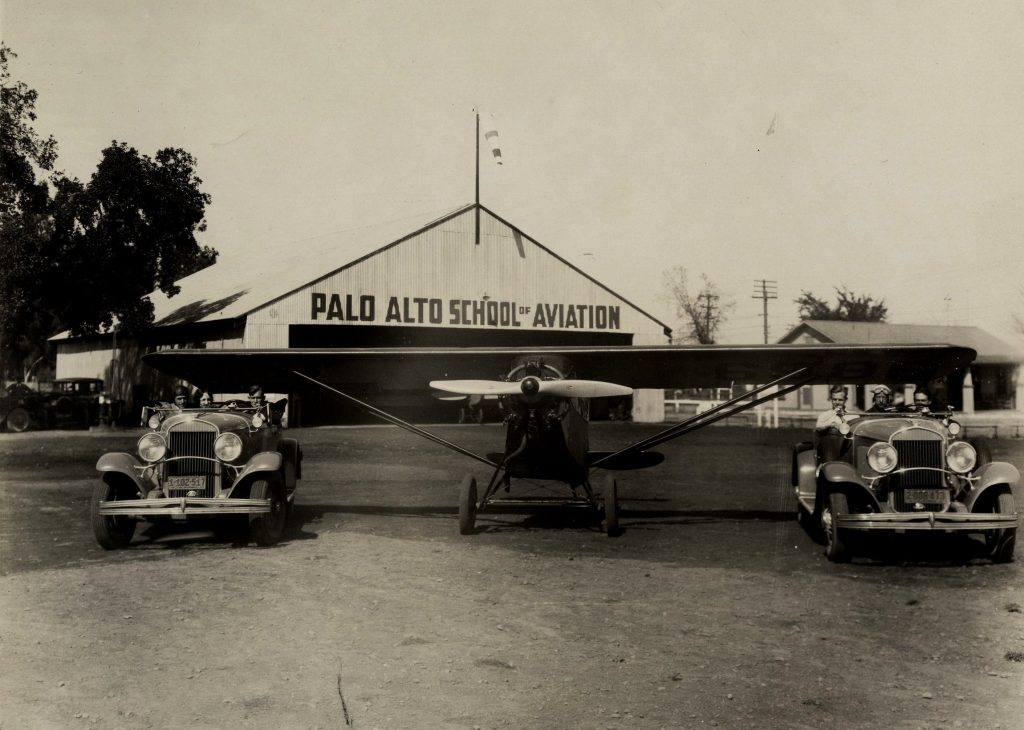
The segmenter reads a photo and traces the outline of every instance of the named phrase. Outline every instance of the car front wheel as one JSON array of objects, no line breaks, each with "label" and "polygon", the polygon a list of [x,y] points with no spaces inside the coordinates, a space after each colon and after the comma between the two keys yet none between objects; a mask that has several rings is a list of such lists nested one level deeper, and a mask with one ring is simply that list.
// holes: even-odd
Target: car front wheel
[{"label": "car front wheel", "polygon": [[287,516],[287,505],[283,488],[278,480],[268,480],[264,479],[255,481],[250,491],[250,499],[270,499],[270,512],[257,515],[250,524],[250,535],[256,544],[262,546],[272,546],[278,543],[283,535]]},{"label": "car front wheel", "polygon": [[[1013,561],[1017,527],[990,531],[986,536],[986,543],[988,547],[990,559],[997,563],[1007,563]],[[993,503],[993,514],[1014,514],[1014,499],[1012,493],[1004,490]]]},{"label": "car front wheel", "polygon": [[837,562],[847,562],[850,558],[850,552],[845,540],[844,530],[839,527],[837,517],[849,513],[847,495],[841,492],[832,492],[829,496],[828,503],[822,507],[821,520],[822,530],[826,543],[825,554],[830,561]]},{"label": "car front wheel", "polygon": [[118,517],[99,514],[99,503],[119,498],[117,490],[114,485],[102,481],[93,488],[90,506],[91,522],[94,534],[98,544],[105,550],[112,550],[125,548],[130,543],[136,528],[136,520],[128,517]]}]

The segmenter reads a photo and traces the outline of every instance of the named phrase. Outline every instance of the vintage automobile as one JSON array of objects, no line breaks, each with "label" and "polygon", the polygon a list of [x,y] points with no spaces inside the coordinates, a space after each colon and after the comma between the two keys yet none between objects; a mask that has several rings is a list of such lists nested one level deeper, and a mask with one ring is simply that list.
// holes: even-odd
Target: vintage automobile
[{"label": "vintage automobile", "polygon": [[796,492],[798,520],[812,533],[823,538],[828,559],[838,562],[850,560],[855,539],[883,531],[949,531],[974,532],[983,534],[988,555],[995,562],[1010,562],[1013,558],[1018,518],[1012,493],[1021,475],[1011,463],[991,462],[986,441],[973,443],[961,438],[962,427],[950,413],[887,413],[862,415],[842,426],[840,432],[818,436],[815,442],[802,442],[793,447],[792,482]]},{"label": "vintage automobile", "polygon": [[0,430],[16,432],[22,432],[32,427],[41,427],[46,425],[47,419],[47,399],[37,391],[22,383],[17,383],[8,386],[5,392],[0,398]]},{"label": "vintage automobile", "polygon": [[250,538],[262,547],[277,544],[283,533],[301,474],[302,451],[295,439],[283,437],[277,403],[253,407],[234,402],[226,404],[214,403],[204,408],[177,408],[165,405],[143,408],[143,417],[150,430],[138,440],[136,453],[109,453],[102,455],[95,466],[102,477],[92,493],[91,518],[95,538],[103,549],[118,549],[129,545],[139,520],[184,520],[216,518],[224,525],[247,520]]}]

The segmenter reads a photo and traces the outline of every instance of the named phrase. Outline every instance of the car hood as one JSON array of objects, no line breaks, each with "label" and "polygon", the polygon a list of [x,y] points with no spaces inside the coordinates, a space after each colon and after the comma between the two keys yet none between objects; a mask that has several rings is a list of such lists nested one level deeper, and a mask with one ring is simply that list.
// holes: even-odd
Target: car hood
[{"label": "car hood", "polygon": [[213,410],[211,411],[194,411],[172,414],[165,419],[162,425],[162,429],[168,429],[183,423],[201,421],[215,426],[220,432],[246,430],[251,429],[251,416],[246,414]]},{"label": "car hood", "polygon": [[895,433],[913,428],[929,431],[943,437],[949,437],[948,431],[942,420],[920,416],[890,415],[875,415],[865,414],[850,422],[852,436],[875,439],[883,441],[889,440]]}]

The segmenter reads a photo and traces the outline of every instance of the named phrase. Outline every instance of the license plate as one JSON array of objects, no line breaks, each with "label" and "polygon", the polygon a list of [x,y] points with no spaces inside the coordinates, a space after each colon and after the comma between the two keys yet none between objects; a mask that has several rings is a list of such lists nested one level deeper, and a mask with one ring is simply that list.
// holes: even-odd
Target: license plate
[{"label": "license plate", "polygon": [[944,502],[947,491],[940,489],[906,489],[904,492],[904,500],[908,503],[912,503],[919,502],[924,503],[929,502],[933,503],[938,502]]},{"label": "license plate", "polygon": [[174,476],[166,478],[165,487],[171,489],[204,489],[206,486],[206,477],[202,476]]}]

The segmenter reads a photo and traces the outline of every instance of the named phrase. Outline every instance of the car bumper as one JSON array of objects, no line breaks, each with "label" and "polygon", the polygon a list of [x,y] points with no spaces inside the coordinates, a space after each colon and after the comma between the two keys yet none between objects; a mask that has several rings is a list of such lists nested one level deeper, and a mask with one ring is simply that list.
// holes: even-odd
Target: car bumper
[{"label": "car bumper", "polygon": [[188,497],[155,499],[104,501],[98,503],[99,514],[113,517],[118,516],[146,518],[152,516],[195,517],[241,514],[263,514],[271,512],[270,499],[235,499]]},{"label": "car bumper", "polygon": [[928,530],[951,531],[973,531],[1012,528],[1018,526],[1018,514],[964,513],[947,512],[943,513],[928,512],[918,513],[891,513],[845,514],[836,517],[837,526],[847,529],[866,530]]}]

